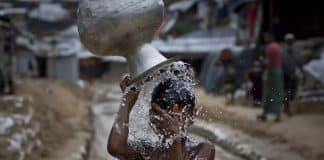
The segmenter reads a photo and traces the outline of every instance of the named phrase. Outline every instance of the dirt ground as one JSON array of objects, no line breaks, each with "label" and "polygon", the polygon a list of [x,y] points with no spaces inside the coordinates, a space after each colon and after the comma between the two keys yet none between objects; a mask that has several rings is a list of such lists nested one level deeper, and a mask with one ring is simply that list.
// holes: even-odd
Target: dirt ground
[{"label": "dirt ground", "polygon": [[278,123],[274,123],[271,119],[265,123],[256,121],[256,115],[262,112],[262,108],[251,107],[239,100],[235,105],[226,105],[224,97],[217,97],[206,93],[201,89],[197,87],[197,91],[199,102],[203,109],[200,116],[209,121],[213,121],[222,123],[232,127],[233,128],[241,130],[245,133],[247,133],[253,137],[256,137],[270,141],[273,146],[287,146],[288,150],[295,152],[299,154],[306,159],[320,160],[324,159],[324,141],[322,136],[324,135],[324,115],[316,112],[299,113],[292,117],[284,117],[282,122]]},{"label": "dirt ground", "polygon": [[[14,121],[14,126],[5,134],[0,136],[0,146],[1,144],[0,159],[9,160],[13,159],[48,160],[65,160],[82,159],[86,154],[87,146],[91,136],[90,118],[89,109],[90,94],[74,85],[62,81],[40,80],[25,80],[18,83],[15,97],[4,96],[0,97],[1,114],[11,118],[15,115],[28,115],[30,112],[30,122],[20,124]],[[22,101],[21,104],[17,102]]]}]

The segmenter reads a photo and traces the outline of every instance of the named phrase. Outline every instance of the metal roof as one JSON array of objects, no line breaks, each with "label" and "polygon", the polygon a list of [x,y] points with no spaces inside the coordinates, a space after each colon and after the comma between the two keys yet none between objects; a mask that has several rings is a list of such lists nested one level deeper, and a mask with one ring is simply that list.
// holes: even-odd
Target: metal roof
[{"label": "metal roof", "polygon": [[188,54],[193,53],[191,54],[204,53],[209,53],[218,52],[223,49],[226,48],[230,48],[234,47],[235,38],[233,37],[230,37],[226,38],[181,38],[166,40],[167,41],[159,40],[155,40],[151,43],[161,52],[168,53],[181,53]]},{"label": "metal roof", "polygon": [[209,53],[213,53],[218,52],[223,49],[226,48],[239,48],[235,46],[236,37],[235,39],[235,33],[233,30],[224,28],[215,28],[211,30],[204,29],[189,33],[181,37],[172,39],[164,40],[159,39],[153,40],[152,44],[161,52],[166,53],[182,53],[186,54]]}]

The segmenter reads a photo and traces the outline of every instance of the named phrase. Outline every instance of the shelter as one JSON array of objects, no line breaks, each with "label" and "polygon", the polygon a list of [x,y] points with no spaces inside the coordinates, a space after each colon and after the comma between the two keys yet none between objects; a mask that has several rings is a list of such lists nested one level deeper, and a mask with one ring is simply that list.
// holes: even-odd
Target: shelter
[{"label": "shelter", "polygon": [[77,54],[81,45],[78,39],[69,31],[74,29],[70,28],[71,29],[62,32],[56,36],[52,37],[46,37],[42,39],[37,39],[31,36],[31,37],[20,36],[17,40],[17,44],[21,47],[23,47],[32,52],[36,57],[38,70],[37,72],[39,77],[44,78],[64,79],[73,83],[77,83],[79,76],[79,67],[78,58]]}]

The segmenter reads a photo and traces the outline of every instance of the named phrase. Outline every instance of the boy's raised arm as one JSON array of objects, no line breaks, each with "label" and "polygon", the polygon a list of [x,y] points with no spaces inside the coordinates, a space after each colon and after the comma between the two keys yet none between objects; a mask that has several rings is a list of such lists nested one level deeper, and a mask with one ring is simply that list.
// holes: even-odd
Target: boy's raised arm
[{"label": "boy's raised arm", "polygon": [[127,142],[129,131],[128,125],[129,123],[129,116],[132,109],[138,97],[139,91],[138,92],[135,88],[133,89],[132,89],[127,93],[123,96],[117,116],[110,133],[107,145],[107,149],[110,154],[120,159],[128,159],[137,155],[137,153],[129,146]]}]

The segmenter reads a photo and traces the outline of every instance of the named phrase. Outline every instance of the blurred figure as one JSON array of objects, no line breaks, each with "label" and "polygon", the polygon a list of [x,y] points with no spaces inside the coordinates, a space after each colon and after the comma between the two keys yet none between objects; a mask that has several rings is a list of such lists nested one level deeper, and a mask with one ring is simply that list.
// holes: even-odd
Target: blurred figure
[{"label": "blurred figure", "polygon": [[263,70],[262,65],[260,61],[260,59],[258,59],[254,61],[253,68],[252,68],[248,75],[248,78],[252,84],[251,91],[250,89],[250,93],[252,96],[253,100],[253,104],[254,106],[258,106],[261,105],[262,97],[262,78]]},{"label": "blurred figure", "polygon": [[289,116],[293,115],[292,114],[291,107],[291,102],[294,98],[296,94],[298,86],[298,73],[300,66],[301,68],[300,58],[295,48],[294,47],[294,39],[295,41],[294,35],[289,33],[285,37],[285,43],[283,53],[283,62],[284,82],[284,91],[285,96],[284,101],[284,112]]},{"label": "blurred figure", "polygon": [[262,97],[263,113],[257,117],[258,119],[262,121],[266,121],[267,120],[267,116],[270,112],[276,115],[275,121],[277,122],[281,121],[281,108],[283,100],[283,85],[282,62],[282,49],[279,44],[275,41],[275,39],[273,35],[269,33],[266,33],[262,36],[264,36],[264,40],[266,44],[266,50],[265,48],[267,66],[263,76],[263,92]]},{"label": "blurred figure", "polygon": [[223,80],[225,97],[226,98],[227,104],[233,104],[234,102],[234,96],[236,89],[236,69],[235,67],[233,54],[229,49],[225,49],[221,54],[220,60],[221,60],[223,66],[224,72],[224,82]]},{"label": "blurred figure", "polygon": [[12,25],[10,19],[6,17],[0,17],[0,24],[1,30],[3,34],[1,35],[2,41],[2,46],[0,54],[0,59],[1,71],[3,80],[2,89],[1,93],[2,92],[11,94],[14,93],[13,75],[14,57],[15,34],[15,30]]}]

